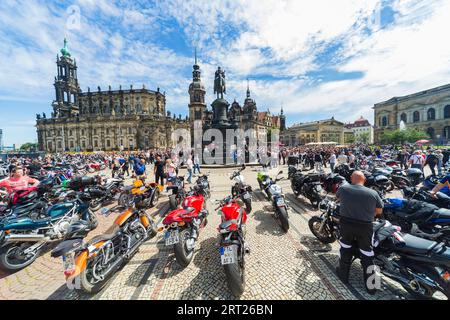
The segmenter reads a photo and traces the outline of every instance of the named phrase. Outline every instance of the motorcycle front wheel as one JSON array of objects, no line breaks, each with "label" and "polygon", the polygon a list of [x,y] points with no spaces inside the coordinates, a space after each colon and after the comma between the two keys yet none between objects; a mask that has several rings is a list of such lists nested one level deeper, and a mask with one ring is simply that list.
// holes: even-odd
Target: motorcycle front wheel
[{"label": "motorcycle front wheel", "polygon": [[28,243],[13,243],[9,245],[3,246],[0,250],[0,268],[6,271],[13,272],[20,270],[32,264],[36,259],[39,255],[41,249],[39,249],[32,253],[25,256],[24,251],[35,244],[34,242]]},{"label": "motorcycle front wheel", "polygon": [[324,219],[318,216],[313,216],[308,222],[309,229],[318,240],[325,244],[329,244],[334,242],[337,240],[336,239],[333,233],[329,229],[327,225],[325,225],[321,232],[320,227]]},{"label": "motorcycle front wheel", "polygon": [[288,232],[289,228],[289,224],[288,215],[286,207],[277,207],[278,213],[279,213],[278,216],[281,226],[284,232]]},{"label": "motorcycle front wheel", "polygon": [[192,260],[194,254],[194,250],[193,248],[189,250],[187,247],[186,241],[191,237],[191,233],[189,229],[185,229],[179,233],[179,242],[175,244],[174,245],[174,251],[177,262],[184,268],[188,266]]},{"label": "motorcycle front wheel", "polygon": [[244,199],[243,201],[245,205],[247,215],[248,214],[250,214],[252,210],[252,203],[251,199]]}]

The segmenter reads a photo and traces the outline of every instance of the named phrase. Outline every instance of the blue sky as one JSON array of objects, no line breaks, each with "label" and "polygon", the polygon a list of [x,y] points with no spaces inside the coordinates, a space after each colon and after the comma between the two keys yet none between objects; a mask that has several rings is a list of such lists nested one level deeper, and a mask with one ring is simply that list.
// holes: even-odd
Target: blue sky
[{"label": "blue sky", "polygon": [[373,104],[390,98],[450,83],[450,42],[446,40],[450,29],[450,1],[442,0],[415,1],[411,0],[349,0],[281,1],[277,0],[207,1],[137,1],[75,0],[71,1],[1,0],[0,5],[0,122],[6,146],[37,140],[34,126],[36,113],[51,112],[50,104],[54,98],[53,80],[56,73],[55,58],[67,36],[72,57],[77,59],[79,81],[83,92],[90,88],[142,86],[153,89],[160,87],[167,95],[167,110],[186,116],[188,100],[187,88],[191,80],[194,48],[198,47],[198,55],[209,104],[213,101],[212,84],[215,69],[220,65],[227,71],[227,100],[244,102],[247,77],[259,110],[270,110],[277,114],[282,105],[288,117],[288,124],[333,117],[345,122],[353,121],[362,115],[373,122]]}]

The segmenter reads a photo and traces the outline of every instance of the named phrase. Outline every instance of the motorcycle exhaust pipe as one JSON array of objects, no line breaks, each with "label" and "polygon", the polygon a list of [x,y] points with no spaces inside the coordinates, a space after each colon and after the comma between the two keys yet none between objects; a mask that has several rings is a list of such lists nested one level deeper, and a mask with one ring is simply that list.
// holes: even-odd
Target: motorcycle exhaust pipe
[{"label": "motorcycle exhaust pipe", "polygon": [[5,238],[5,243],[18,242],[43,242],[48,240],[49,239],[44,236],[46,235],[26,235],[16,234],[12,234],[10,235],[6,235]]}]

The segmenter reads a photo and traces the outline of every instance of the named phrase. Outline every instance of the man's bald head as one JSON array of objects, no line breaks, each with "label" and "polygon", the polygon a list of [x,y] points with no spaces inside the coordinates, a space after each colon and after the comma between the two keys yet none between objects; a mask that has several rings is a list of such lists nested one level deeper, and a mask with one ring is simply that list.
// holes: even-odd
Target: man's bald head
[{"label": "man's bald head", "polygon": [[351,183],[355,185],[364,185],[366,178],[363,172],[359,171],[354,171],[351,176]]}]

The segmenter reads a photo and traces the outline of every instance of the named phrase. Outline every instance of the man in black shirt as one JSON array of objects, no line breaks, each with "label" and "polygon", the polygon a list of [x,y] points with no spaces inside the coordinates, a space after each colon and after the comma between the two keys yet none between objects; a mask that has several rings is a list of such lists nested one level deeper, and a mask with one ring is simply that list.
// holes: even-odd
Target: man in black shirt
[{"label": "man in black shirt", "polygon": [[160,156],[158,155],[156,158],[156,160],[154,166],[155,181],[157,184],[160,179],[160,185],[164,185],[164,171],[165,161],[162,161]]},{"label": "man in black shirt", "polygon": [[365,180],[366,179],[363,173],[359,171],[355,171],[351,177],[352,184],[347,184],[340,187],[335,195],[340,201],[340,232],[341,236],[340,243],[340,259],[337,271],[338,276],[344,283],[348,283],[349,272],[353,255],[353,251],[352,246],[356,245],[360,252],[361,262],[363,268],[366,290],[371,294],[375,294],[375,289],[368,284],[368,280],[375,271],[373,260],[374,254],[372,246],[373,230],[373,222],[376,215],[382,214],[383,202],[377,192],[364,186]]}]

